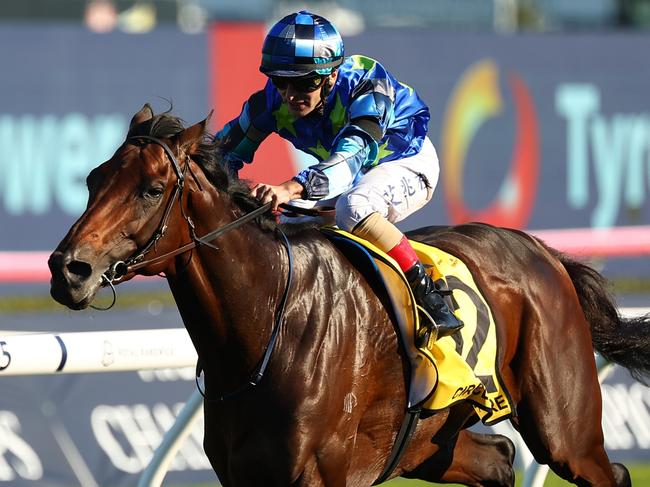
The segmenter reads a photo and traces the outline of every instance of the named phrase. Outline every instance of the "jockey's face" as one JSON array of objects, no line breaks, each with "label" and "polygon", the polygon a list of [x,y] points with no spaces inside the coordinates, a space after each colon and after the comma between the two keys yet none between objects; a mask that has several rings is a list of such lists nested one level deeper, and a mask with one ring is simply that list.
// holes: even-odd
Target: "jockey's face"
[{"label": "jockey's face", "polygon": [[314,111],[320,103],[321,99],[321,92],[324,85],[333,86],[337,76],[336,71],[329,75],[323,76],[309,76],[297,78],[284,78],[272,77],[272,82],[278,90],[287,106],[290,114],[297,118],[306,116]]}]

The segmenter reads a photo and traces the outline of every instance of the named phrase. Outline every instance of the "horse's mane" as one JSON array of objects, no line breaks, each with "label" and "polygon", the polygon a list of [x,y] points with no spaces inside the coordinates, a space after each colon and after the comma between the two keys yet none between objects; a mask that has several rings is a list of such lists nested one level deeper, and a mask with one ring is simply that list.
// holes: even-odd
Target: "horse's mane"
[{"label": "horse's mane", "polygon": [[[203,170],[208,179],[217,190],[228,195],[233,202],[245,212],[249,212],[261,206],[260,200],[249,195],[250,190],[245,181],[229,175],[228,171],[223,167],[222,158],[221,143],[210,132],[206,130],[192,158]],[[156,115],[149,120],[136,126],[131,135],[146,135],[163,139],[172,137],[186,129],[185,121],[167,111]],[[258,219],[261,227],[266,230],[276,229],[277,224],[272,214],[268,213]]]}]

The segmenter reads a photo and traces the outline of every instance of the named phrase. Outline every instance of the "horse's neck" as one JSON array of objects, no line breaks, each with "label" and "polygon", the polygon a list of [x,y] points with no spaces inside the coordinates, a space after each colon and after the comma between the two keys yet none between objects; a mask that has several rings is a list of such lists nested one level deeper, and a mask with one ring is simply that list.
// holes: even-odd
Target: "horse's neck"
[{"label": "horse's neck", "polygon": [[[218,250],[203,245],[194,250],[191,259],[187,264],[187,256],[179,256],[178,273],[169,279],[169,284],[186,327],[203,362],[213,363],[218,367],[225,364],[237,376],[236,369],[240,368],[242,373],[248,372],[260,359],[274,323],[274,313],[286,282],[288,269],[286,251],[271,233],[262,231],[255,223],[248,223],[241,228],[231,231],[212,242]],[[197,235],[201,236],[225,224],[211,216],[217,213],[213,207],[211,212],[204,211],[192,218],[197,226]]]}]

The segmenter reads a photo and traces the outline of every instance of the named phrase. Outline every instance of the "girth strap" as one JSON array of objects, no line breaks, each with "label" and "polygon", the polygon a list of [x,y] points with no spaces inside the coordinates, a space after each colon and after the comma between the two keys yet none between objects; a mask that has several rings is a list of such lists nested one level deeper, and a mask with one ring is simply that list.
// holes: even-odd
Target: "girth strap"
[{"label": "girth strap", "polygon": [[400,429],[398,433],[390,455],[383,471],[373,485],[377,485],[386,481],[397,466],[403,454],[406,450],[418,423],[421,410],[419,408],[414,410],[407,410]]}]

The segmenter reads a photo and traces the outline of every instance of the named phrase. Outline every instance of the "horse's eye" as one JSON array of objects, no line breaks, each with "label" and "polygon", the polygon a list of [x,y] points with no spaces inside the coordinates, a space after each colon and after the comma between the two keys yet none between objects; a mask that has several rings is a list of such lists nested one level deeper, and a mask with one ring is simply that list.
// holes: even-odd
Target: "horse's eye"
[{"label": "horse's eye", "polygon": [[164,194],[164,187],[160,186],[154,186],[147,188],[144,192],[144,196],[148,198],[154,199],[158,199],[159,198]]}]

